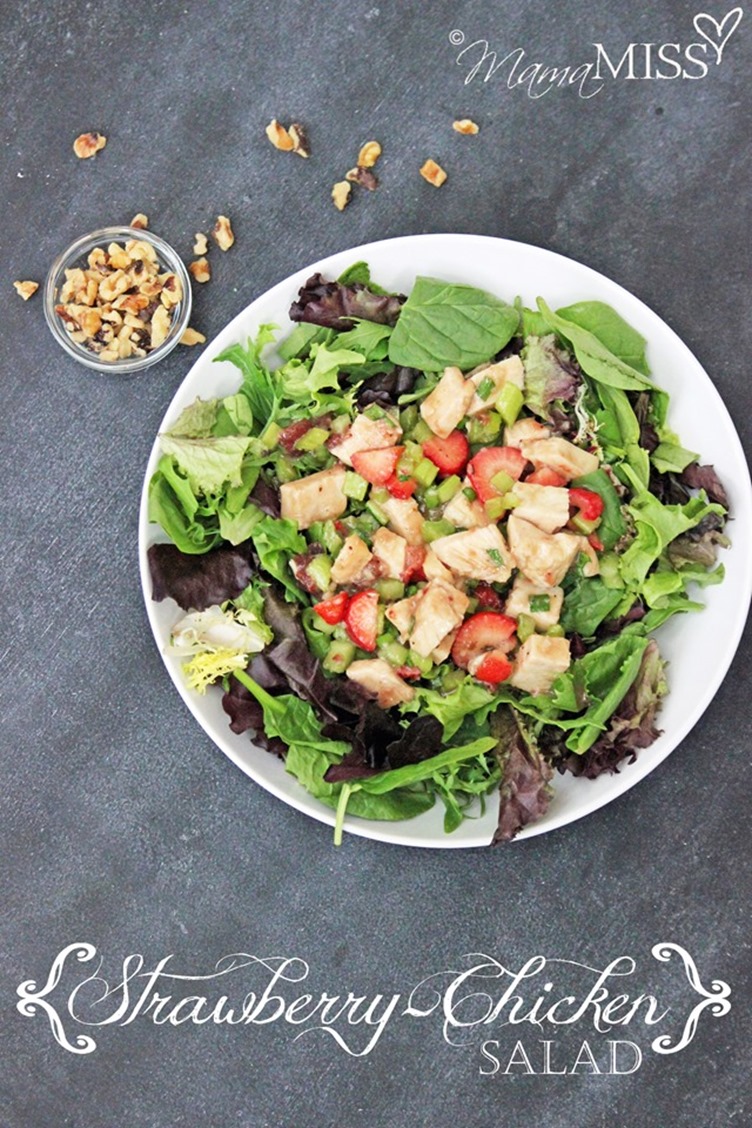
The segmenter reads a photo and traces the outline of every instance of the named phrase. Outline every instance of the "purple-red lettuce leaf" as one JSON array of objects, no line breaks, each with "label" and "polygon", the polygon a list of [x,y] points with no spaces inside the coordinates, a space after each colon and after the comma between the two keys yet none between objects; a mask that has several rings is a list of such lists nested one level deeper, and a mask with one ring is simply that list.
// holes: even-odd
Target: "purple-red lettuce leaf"
[{"label": "purple-red lettuce leaf", "polygon": [[382,324],[395,325],[406,297],[399,295],[377,294],[358,282],[349,285],[327,280],[319,273],[315,273],[300,289],[297,301],[292,304],[289,314],[292,321],[309,323],[337,330],[350,330],[358,318]]},{"label": "purple-red lettuce leaf", "polygon": [[231,547],[221,546],[199,556],[183,553],[173,544],[153,544],[148,550],[147,554],[152,584],[152,598],[159,602],[171,596],[182,609],[201,611],[239,596],[254,577],[248,549],[244,546]]},{"label": "purple-red lettuce leaf", "polygon": [[552,795],[551,781],[553,769],[542,756],[533,738],[523,725],[519,714],[511,706],[501,705],[490,718],[491,735],[497,739],[497,745],[494,751],[502,772],[499,790],[499,815],[497,828],[492,841],[493,846],[511,840],[527,825],[541,818],[547,811]]}]

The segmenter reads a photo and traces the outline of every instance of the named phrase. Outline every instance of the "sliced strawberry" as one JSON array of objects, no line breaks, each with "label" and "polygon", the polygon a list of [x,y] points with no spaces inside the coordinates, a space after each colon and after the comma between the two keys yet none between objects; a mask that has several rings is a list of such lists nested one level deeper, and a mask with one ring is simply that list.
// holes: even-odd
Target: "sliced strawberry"
[{"label": "sliced strawberry", "polygon": [[340,592],[335,596],[319,603],[315,604],[313,609],[325,622],[331,625],[335,625],[340,622],[344,618],[349,596],[346,592]]},{"label": "sliced strawberry", "polygon": [[587,539],[593,549],[597,552],[602,552],[604,549],[604,544],[597,535],[594,533],[587,537]]},{"label": "sliced strawberry", "polygon": [[447,476],[461,473],[467,462],[469,455],[469,443],[464,433],[456,429],[445,439],[434,437],[426,441],[423,445],[423,455],[436,465],[443,476]]},{"label": "sliced strawberry", "polygon": [[503,612],[504,602],[502,598],[491,585],[485,582],[481,582],[477,584],[474,593],[475,597],[478,601],[478,609],[499,612]]},{"label": "sliced strawberry", "polygon": [[423,567],[427,549],[423,546],[418,546],[408,545],[406,549],[405,562],[405,567],[401,577],[402,583],[409,583],[417,581],[422,581],[426,579]]},{"label": "sliced strawberry", "polygon": [[570,504],[578,509],[580,517],[586,521],[597,521],[603,513],[604,505],[602,497],[597,492],[582,488],[573,488],[569,490]]},{"label": "sliced strawberry", "polygon": [[368,590],[357,593],[351,598],[347,606],[344,618],[346,630],[352,642],[361,649],[371,652],[375,650],[378,624],[378,595],[376,591]]},{"label": "sliced strawberry", "polygon": [[457,633],[452,647],[451,656],[457,666],[468,669],[472,659],[487,651],[499,651],[504,654],[512,649],[516,642],[516,620],[499,612],[483,611],[473,615],[464,622]]},{"label": "sliced strawberry", "polygon": [[394,446],[385,448],[356,452],[351,455],[353,467],[358,474],[371,484],[379,486],[385,485],[394,476],[397,463],[405,448],[401,446]]},{"label": "sliced strawberry", "polygon": [[469,669],[475,678],[482,682],[494,685],[507,680],[513,671],[513,666],[502,650],[493,650],[484,653],[471,660]]},{"label": "sliced strawberry", "polygon": [[278,443],[289,456],[301,453],[296,450],[296,442],[314,426],[328,426],[331,421],[331,416],[321,416],[295,422],[281,430],[278,437]]},{"label": "sliced strawberry", "polygon": [[396,673],[405,680],[415,680],[421,678],[421,671],[415,667],[403,665],[396,669]]},{"label": "sliced strawberry", "polygon": [[550,468],[545,466],[541,466],[526,476],[525,482],[545,486],[562,487],[566,485],[566,479]]},{"label": "sliced strawberry", "polygon": [[417,488],[417,483],[415,479],[409,478],[401,478],[393,474],[385,484],[387,489],[392,496],[401,499],[407,499],[411,497]]},{"label": "sliced strawberry", "polygon": [[513,447],[485,447],[478,452],[468,464],[467,469],[468,477],[480,500],[485,502],[501,495],[499,491],[490,482],[497,473],[504,472],[515,481],[520,479],[527,462],[521,451]]}]

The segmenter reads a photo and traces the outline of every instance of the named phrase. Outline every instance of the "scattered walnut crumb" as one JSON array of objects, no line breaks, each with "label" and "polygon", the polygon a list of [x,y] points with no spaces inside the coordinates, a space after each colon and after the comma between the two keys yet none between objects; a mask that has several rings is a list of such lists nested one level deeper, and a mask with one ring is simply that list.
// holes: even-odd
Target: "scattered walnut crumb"
[{"label": "scattered walnut crumb", "polygon": [[196,282],[201,283],[205,283],[209,281],[211,277],[211,268],[209,262],[204,256],[188,264],[188,269]]},{"label": "scattered walnut crumb", "polygon": [[359,168],[366,169],[370,169],[375,165],[382,153],[382,148],[379,142],[375,141],[369,141],[362,146],[358,155],[357,164]]},{"label": "scattered walnut crumb", "polygon": [[457,132],[464,135],[476,135],[479,131],[479,125],[470,119],[461,119],[453,122],[453,129]]},{"label": "scattered walnut crumb", "polygon": [[29,280],[24,281],[14,281],[13,285],[20,297],[25,301],[29,300],[39,288],[39,283]]},{"label": "scattered walnut crumb", "polygon": [[346,180],[334,184],[331,194],[335,207],[342,212],[349,202],[351,194],[351,184]]},{"label": "scattered walnut crumb", "polygon": [[209,248],[207,237],[204,233],[197,232],[194,237],[193,253],[198,256],[202,256],[206,254]]},{"label": "scattered walnut crumb", "polygon": [[346,180],[358,184],[369,191],[373,191],[378,187],[379,181],[371,169],[359,166],[349,170],[346,174]]},{"label": "scattered walnut crumb", "polygon": [[141,213],[137,213],[131,221],[130,226],[137,229],[147,229],[149,225],[148,215]]},{"label": "scattered walnut crumb", "polygon": [[302,124],[298,122],[294,122],[289,126],[288,135],[293,143],[293,152],[302,157],[307,159],[310,155],[310,145],[306,131]]},{"label": "scattered walnut crumb", "polygon": [[270,122],[265,131],[269,140],[275,148],[284,151],[293,151],[295,146],[294,141],[287,129],[282,126],[276,118]]},{"label": "scattered walnut crumb", "polygon": [[423,178],[435,187],[440,188],[447,179],[447,173],[441,166],[431,159],[427,159],[421,168],[420,173]]},{"label": "scattered walnut crumb", "polygon": [[75,140],[73,144],[73,148],[76,155],[79,159],[87,159],[92,157],[98,152],[104,148],[107,140],[105,136],[97,132],[93,131],[79,135]]},{"label": "scattered walnut crumb", "polygon": [[219,215],[215,224],[212,229],[211,234],[217,244],[222,251],[226,251],[230,249],[235,242],[235,238],[229,218],[223,215]]},{"label": "scattered walnut crumb", "polygon": [[188,346],[193,346],[205,343],[206,338],[203,334],[191,327],[187,327],[179,341],[180,344]]},{"label": "scattered walnut crumb", "polygon": [[142,240],[132,238],[123,245],[113,242],[107,248],[95,247],[86,258],[87,266],[67,268],[55,310],[73,341],[99,356],[101,361],[115,361],[145,356],[168,338],[173,322],[173,312],[183,299],[181,280],[172,271],[162,270],[154,246]]}]

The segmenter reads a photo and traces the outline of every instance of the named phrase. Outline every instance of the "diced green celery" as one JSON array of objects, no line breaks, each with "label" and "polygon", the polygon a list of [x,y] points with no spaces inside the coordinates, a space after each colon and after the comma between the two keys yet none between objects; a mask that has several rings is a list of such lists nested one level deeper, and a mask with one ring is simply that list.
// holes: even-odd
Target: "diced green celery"
[{"label": "diced green celery", "polygon": [[376,581],[374,586],[379,595],[384,602],[392,602],[404,598],[405,586],[403,582],[397,579],[391,578],[384,578]]},{"label": "diced green celery", "polygon": [[335,416],[330,426],[331,432],[335,434],[342,434],[350,425],[351,421],[348,415],[343,413]]},{"label": "diced green celery", "polygon": [[332,673],[343,673],[354,658],[356,649],[353,643],[348,640],[335,640],[330,645],[322,663],[325,670]]},{"label": "diced green celery", "polygon": [[298,476],[295,468],[291,462],[285,458],[281,457],[276,460],[276,475],[280,483],[286,483],[295,480]]},{"label": "diced green celery", "polygon": [[438,474],[438,467],[429,459],[423,458],[414,468],[413,475],[420,485],[426,487],[431,485],[434,481]]},{"label": "diced green celery", "polygon": [[389,500],[390,496],[389,491],[384,487],[380,486],[376,486],[371,489],[370,500],[379,505],[382,505]]},{"label": "diced green celery", "polygon": [[482,415],[473,417],[469,422],[467,433],[468,441],[472,444],[481,444],[488,445],[500,434],[502,419],[497,412],[491,410]]},{"label": "diced green celery", "polygon": [[468,600],[467,611],[468,614],[472,614],[476,612],[478,608],[479,604],[478,598],[474,596],[470,596]]},{"label": "diced green celery", "polygon": [[[316,613],[314,609],[309,607],[303,610],[302,617],[304,624],[308,631],[314,631],[324,636],[333,636],[335,631],[335,625],[327,623],[325,619]],[[325,647],[328,647],[328,640]]]},{"label": "diced green celery", "polygon": [[323,554],[319,554],[311,558],[306,568],[307,573],[316,584],[322,593],[327,591],[331,582],[331,574],[332,562],[329,556]]},{"label": "diced green celery", "polygon": [[264,449],[268,451],[273,449],[277,445],[279,436],[281,432],[281,428],[276,423],[271,422],[260,437],[260,441]]},{"label": "diced green celery", "polygon": [[369,483],[354,471],[347,470],[345,474],[342,485],[343,493],[349,498],[356,500],[363,500],[368,492]]},{"label": "diced green celery", "polygon": [[463,682],[466,675],[465,671],[450,665],[446,665],[442,670],[441,675],[441,680],[442,690],[446,693],[450,692],[455,689]]},{"label": "diced green celery", "polygon": [[433,432],[421,417],[413,428],[410,437],[415,443],[423,443],[434,437]]},{"label": "diced green celery", "polygon": [[425,677],[431,674],[434,667],[434,663],[430,657],[425,657],[410,649],[406,664],[415,667],[420,670],[421,674]]},{"label": "diced green celery", "polygon": [[400,425],[405,433],[411,432],[418,422],[420,417],[417,405],[411,403],[401,411],[399,417]]},{"label": "diced green celery", "polygon": [[353,530],[365,540],[369,541],[380,524],[376,518],[368,509],[371,503],[368,501],[366,511],[353,518],[351,522]]},{"label": "diced green celery", "polygon": [[364,415],[373,421],[377,421],[385,418],[386,413],[382,407],[379,404],[373,403],[367,406],[363,412]]},{"label": "diced green celery", "polygon": [[375,521],[380,525],[385,525],[388,523],[388,519],[387,515],[379,503],[377,502],[371,497],[366,504],[366,508]]},{"label": "diced green celery", "polygon": [[488,500],[484,505],[486,514],[491,521],[498,521],[506,512],[507,508],[502,497],[496,497]]},{"label": "diced green celery", "polygon": [[518,640],[522,643],[528,638],[535,633],[535,623],[532,617],[523,613],[518,616],[517,623],[517,634]]},{"label": "diced green celery", "polygon": [[495,388],[495,382],[489,377],[484,377],[477,386],[477,394],[480,399],[484,401],[487,400]]},{"label": "diced green celery", "polygon": [[565,629],[558,623],[548,628],[546,632],[545,632],[547,636],[552,637],[565,637]]},{"label": "diced green celery", "polygon": [[340,623],[335,626],[333,633],[333,638],[340,642],[349,640],[347,629],[344,623]]},{"label": "diced green celery", "polygon": [[389,642],[379,647],[378,652],[379,656],[392,665],[396,667],[401,666],[406,664],[408,656],[408,649],[396,640],[390,640]]},{"label": "diced green celery", "polygon": [[583,518],[577,513],[570,520],[570,524],[579,532],[586,536],[591,535],[597,528],[601,521],[600,517],[594,520],[587,520]]},{"label": "diced green celery", "polygon": [[462,480],[456,475],[452,475],[439,484],[436,491],[440,503],[444,504],[450,501],[459,491],[462,487]]},{"label": "diced green celery", "polygon": [[471,502],[477,500],[477,493],[473,488],[468,486],[469,487],[464,487],[462,491],[465,497]]},{"label": "diced green celery", "polygon": [[314,451],[322,447],[330,435],[329,430],[321,427],[312,427],[301,436],[295,443],[295,449],[301,451]]},{"label": "diced green celery", "polygon": [[607,588],[614,589],[619,589],[625,586],[619,570],[619,559],[616,553],[611,552],[607,552],[599,555],[600,575],[602,581]]},{"label": "diced green celery", "polygon": [[440,518],[436,520],[424,520],[421,530],[422,536],[425,543],[430,543],[444,536],[451,535],[457,531],[455,527],[451,522],[444,518]]},{"label": "diced green celery", "polygon": [[516,421],[524,401],[523,392],[514,384],[507,382],[503,387],[494,406],[506,425],[510,426]]},{"label": "diced green celery", "polygon": [[498,471],[490,480],[490,484],[503,495],[513,488],[514,480],[509,474],[504,471]]},{"label": "diced green celery", "polygon": [[439,488],[434,486],[430,486],[425,491],[423,495],[423,501],[427,509],[436,509],[442,504],[439,494]]}]

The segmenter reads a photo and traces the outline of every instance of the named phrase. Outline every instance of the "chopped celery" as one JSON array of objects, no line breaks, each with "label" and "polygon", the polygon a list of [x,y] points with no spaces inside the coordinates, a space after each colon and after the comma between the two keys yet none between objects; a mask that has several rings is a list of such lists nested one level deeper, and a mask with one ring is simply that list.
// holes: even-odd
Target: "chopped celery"
[{"label": "chopped celery", "polygon": [[443,518],[436,520],[424,520],[421,531],[424,542],[430,543],[444,536],[450,535],[456,532],[456,528],[451,522]]},{"label": "chopped celery", "polygon": [[431,486],[425,490],[423,497],[423,501],[427,509],[437,509],[441,504],[441,499],[439,495],[439,487]]},{"label": "chopped celery", "polygon": [[323,554],[319,554],[311,558],[310,562],[306,566],[307,573],[316,584],[322,593],[327,591],[331,582],[331,574],[332,562],[329,556]]},{"label": "chopped celery", "polygon": [[420,485],[426,487],[431,485],[434,481],[438,474],[438,467],[429,459],[423,458],[415,467],[413,471],[413,475]]},{"label": "chopped celery", "polygon": [[448,665],[442,668],[441,675],[441,684],[442,690],[446,693],[450,692],[459,687],[466,677],[465,671],[457,668],[451,665]]},{"label": "chopped celery", "polygon": [[410,649],[406,664],[414,667],[420,670],[421,674],[425,677],[429,676],[433,672],[434,664],[430,657],[425,657]]},{"label": "chopped celery", "polygon": [[506,425],[510,426],[516,421],[524,401],[524,397],[522,391],[515,385],[511,383],[505,383],[495,404],[496,411],[498,412]]},{"label": "chopped celery", "polygon": [[301,436],[295,443],[295,449],[301,451],[315,451],[322,447],[331,434],[327,429],[320,427],[312,427]]},{"label": "chopped celery", "polygon": [[459,491],[462,487],[461,479],[456,475],[452,475],[444,480],[436,489],[437,496],[440,503],[444,504],[450,501]]},{"label": "chopped celery", "polygon": [[280,483],[286,483],[295,480],[298,476],[296,469],[290,461],[283,457],[279,457],[276,461],[276,474]]},{"label": "chopped celery", "polygon": [[342,485],[342,489],[345,496],[354,500],[363,500],[367,495],[369,483],[354,471],[347,470],[345,474]]},{"label": "chopped celery", "polygon": [[329,672],[334,673],[343,673],[354,658],[356,649],[353,643],[348,640],[335,640],[329,646],[326,654],[323,659],[323,668]]},{"label": "chopped celery", "polygon": [[410,404],[401,411],[399,417],[400,425],[405,433],[412,431],[419,421],[419,412],[416,404]]},{"label": "chopped celery", "polygon": [[260,441],[264,449],[268,451],[274,449],[277,445],[281,429],[278,424],[271,422],[260,437]]},{"label": "chopped celery", "polygon": [[403,582],[397,579],[389,578],[384,578],[376,581],[374,586],[379,595],[384,602],[391,602],[402,599],[405,593],[405,586]]},{"label": "chopped celery", "polygon": [[490,484],[502,495],[511,490],[514,484],[514,480],[509,474],[502,470],[497,472],[490,480]]},{"label": "chopped celery", "polygon": [[378,404],[372,403],[365,408],[363,412],[364,415],[373,421],[377,421],[385,418],[386,413],[382,407]]},{"label": "chopped celery", "polygon": [[433,432],[421,417],[413,428],[410,437],[415,443],[423,443],[434,437]]},{"label": "chopped celery", "polygon": [[545,633],[548,637],[565,637],[565,629],[558,623],[550,627]]},{"label": "chopped celery", "polygon": [[349,428],[351,421],[348,415],[343,413],[336,416],[335,417],[330,426],[332,433],[337,434],[341,434]]},{"label": "chopped celery", "polygon": [[576,514],[570,518],[569,524],[579,532],[586,536],[591,535],[597,528],[601,521],[600,517],[594,520],[586,520],[578,514]]},{"label": "chopped celery", "polygon": [[535,633],[535,623],[532,617],[524,613],[519,615],[517,622],[517,634],[518,640],[522,643],[528,638]]},{"label": "chopped celery", "polygon": [[388,521],[387,515],[379,503],[377,502],[371,497],[366,504],[366,508],[375,521],[380,525],[386,525]]},{"label": "chopped celery", "polygon": [[391,640],[378,648],[378,655],[391,665],[398,667],[406,664],[408,657],[408,649],[396,640]]},{"label": "chopped celery", "polygon": [[470,443],[487,445],[493,442],[500,433],[502,420],[500,414],[490,409],[488,412],[472,418],[469,422],[467,436]]}]

